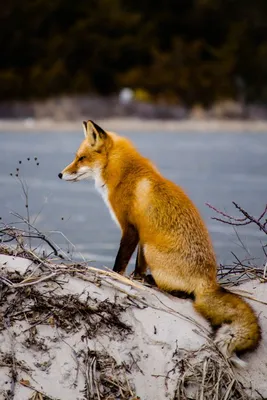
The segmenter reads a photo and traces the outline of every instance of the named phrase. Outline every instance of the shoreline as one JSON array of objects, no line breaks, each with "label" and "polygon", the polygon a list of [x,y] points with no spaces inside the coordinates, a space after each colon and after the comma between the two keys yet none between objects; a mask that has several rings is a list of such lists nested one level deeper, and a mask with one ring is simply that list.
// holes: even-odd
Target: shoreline
[{"label": "shoreline", "polygon": [[[192,132],[221,133],[227,132],[238,133],[250,132],[251,133],[267,133],[267,121],[263,120],[242,120],[196,119],[174,120],[164,120],[132,118],[108,118],[106,119],[97,119],[97,123],[108,130],[115,131],[127,131],[160,132],[160,131],[178,133]],[[81,120],[71,121],[57,121],[50,119],[37,119],[28,118],[24,119],[0,119],[0,133],[23,131],[22,132],[60,132],[73,131],[77,132],[81,130]]]}]

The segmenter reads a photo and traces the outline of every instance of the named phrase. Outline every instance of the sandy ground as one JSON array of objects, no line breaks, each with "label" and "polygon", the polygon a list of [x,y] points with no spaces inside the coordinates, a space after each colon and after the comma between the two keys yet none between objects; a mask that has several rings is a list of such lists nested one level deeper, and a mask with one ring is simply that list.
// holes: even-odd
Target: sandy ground
[{"label": "sandy ground", "polygon": [[[198,119],[176,120],[150,120],[135,118],[113,118],[111,119],[97,120],[98,124],[111,131],[142,131],[146,132],[153,131],[176,132],[204,132],[234,132],[238,133],[247,132],[267,132],[267,121],[263,121],[259,120],[255,121],[237,120],[208,120]],[[45,119],[35,120],[31,118],[28,118],[23,120],[0,120],[0,132],[15,131],[73,131],[80,131],[81,127],[81,121],[55,121],[51,119]]]},{"label": "sandy ground", "polygon": [[[249,399],[267,398],[267,304],[266,285],[253,280],[238,287],[239,291],[258,300],[250,302],[259,316],[263,335],[262,342],[257,350],[242,357],[249,365],[244,371],[232,370],[214,347],[213,342],[209,337],[210,327],[194,310],[190,300],[178,299],[137,282],[117,280],[116,276],[92,269],[86,269],[81,273],[78,269],[61,266],[62,270],[58,275],[56,266],[51,266],[40,274],[40,268],[27,259],[0,254],[0,269],[1,310],[0,319],[0,400],[49,399],[71,400],[96,399],[127,399],[156,400],[186,398],[179,397],[182,383],[187,382],[185,387],[187,398],[198,399],[211,399],[208,390],[201,383],[209,371],[213,376],[218,369],[220,385],[229,378],[223,397],[218,394],[217,399],[235,399],[232,389],[241,382],[246,389]],[[200,384],[194,383],[199,372],[201,377]]]}]

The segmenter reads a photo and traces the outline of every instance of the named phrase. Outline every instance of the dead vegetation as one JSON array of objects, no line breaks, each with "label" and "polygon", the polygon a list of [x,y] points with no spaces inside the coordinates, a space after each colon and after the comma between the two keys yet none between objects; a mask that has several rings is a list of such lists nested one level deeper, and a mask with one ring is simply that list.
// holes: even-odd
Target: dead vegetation
[{"label": "dead vegetation", "polygon": [[[26,320],[30,327],[24,331],[25,337],[24,346],[38,352],[48,352],[46,341],[39,337],[36,329],[40,325],[47,324],[69,334],[80,334],[81,340],[87,343],[86,350],[75,355],[77,362],[77,374],[82,373],[85,379],[84,400],[98,400],[137,399],[132,381],[132,376],[137,367],[130,354],[128,363],[118,363],[104,348],[102,351],[92,350],[88,344],[90,340],[102,335],[107,335],[112,339],[116,337],[121,341],[134,332],[134,327],[123,322],[123,315],[129,307],[150,307],[144,300],[144,293],[146,287],[125,277],[121,277],[108,271],[99,271],[82,265],[74,264],[68,266],[56,264],[47,259],[42,264],[33,258],[33,262],[24,275],[16,271],[9,273],[3,267],[0,276],[1,292],[0,296],[3,314],[3,318],[0,324],[0,330],[11,328],[14,323]],[[177,347],[170,362],[170,369],[165,378],[166,390],[168,390],[169,378],[175,381],[175,390],[170,400],[184,400],[188,399],[201,400],[249,400],[250,398],[238,381],[230,364],[224,359],[211,340],[207,337],[209,344],[196,351],[189,351]],[[68,281],[68,276],[81,278],[95,284],[97,288],[104,284],[115,284],[122,282],[137,288],[143,288],[139,295],[134,294],[125,296],[127,301],[122,305],[115,301],[105,300],[100,302],[89,295],[60,295],[63,285]],[[10,356],[5,364],[9,368],[13,389],[17,383],[27,385],[17,381],[17,371],[23,367]],[[36,386],[27,384],[34,392],[32,399],[45,400],[56,400],[39,391]],[[4,254],[17,254],[17,250],[2,248]],[[50,365],[35,365],[44,371],[48,370]],[[27,255],[25,247],[20,254]],[[108,280],[112,275],[115,281]],[[122,288],[118,286],[118,290],[125,292]],[[174,310],[168,310],[171,314]]]},{"label": "dead vegetation", "polygon": [[[242,259],[232,252],[233,262],[229,265],[220,265],[218,271],[218,277],[222,283],[229,285],[237,285],[251,279],[258,279],[262,282],[267,282],[267,260],[264,265],[258,265],[258,260],[253,257],[248,250],[242,240],[236,228],[249,225],[253,225],[255,228],[260,230],[263,234],[267,235],[267,204],[258,218],[250,214],[235,202],[231,202],[241,215],[241,218],[239,217],[232,216],[222,211],[207,203],[207,206],[217,213],[216,214],[220,216],[211,218],[221,223],[231,225],[234,230],[239,243],[245,255]],[[267,259],[267,250],[266,252],[267,243],[261,245],[265,259]]]},{"label": "dead vegetation", "polygon": [[[132,332],[132,328],[128,326],[120,319],[120,315],[125,311],[125,307],[118,304],[111,303],[108,299],[99,303],[88,295],[84,301],[80,300],[78,295],[58,295],[54,288],[45,293],[41,293],[33,287],[27,287],[18,288],[13,296],[13,290],[8,290],[9,296],[6,292],[5,304],[3,312],[3,318],[8,320],[11,327],[14,321],[26,319],[32,327],[42,323],[48,323],[62,329],[67,332],[77,332],[84,326],[87,338],[92,338],[98,335],[103,335],[112,332],[112,336],[117,335],[122,339],[127,334]],[[1,296],[5,296],[5,292]]]},{"label": "dead vegetation", "polygon": [[[128,307],[132,306],[136,299],[127,300],[123,305],[115,300],[111,301],[107,298],[101,301],[89,293],[73,294],[66,294],[62,289],[70,278],[76,277],[100,287],[104,280],[113,274],[108,271],[99,271],[89,267],[86,263],[73,262],[71,255],[62,251],[49,237],[38,230],[30,223],[29,219],[16,215],[21,223],[27,226],[25,230],[15,224],[11,226],[1,223],[0,234],[0,254],[24,258],[30,261],[29,266],[23,274],[16,270],[10,271],[4,265],[0,266],[0,300],[1,308],[0,331],[7,331],[11,341],[16,340],[12,328],[18,322],[26,322],[30,326],[20,333],[24,335],[23,346],[38,353],[49,353],[49,344],[45,338],[38,334],[38,327],[48,325],[56,330],[59,342],[64,341],[64,336],[78,334],[81,341],[86,343],[87,350],[78,354],[72,349],[77,361],[77,379],[80,372],[83,376],[86,382],[83,399],[88,400],[94,400],[137,399],[134,394],[133,384],[126,374],[131,369],[124,363],[119,363],[107,353],[105,349],[98,351],[89,349],[89,341],[100,337],[107,336],[113,341],[117,338],[120,342],[133,332],[133,328],[123,321],[123,315]],[[30,400],[58,400],[49,396],[27,380],[18,380],[18,370],[30,374],[30,370],[21,366],[14,354],[6,354],[1,357],[0,368],[4,367],[8,368],[10,381],[10,390],[0,391],[5,400],[13,399],[16,385],[22,385],[33,390]],[[49,370],[51,363],[47,362],[40,363],[36,362],[35,367],[45,372]],[[46,251],[40,252],[43,242],[46,246]],[[26,204],[28,207],[27,191],[24,190]],[[122,282],[129,279],[121,277]]]},{"label": "dead vegetation", "polygon": [[[38,335],[37,328],[41,325],[48,325],[68,334],[79,334],[82,341],[87,343],[87,350],[75,355],[77,363],[77,374],[82,373],[85,379],[84,400],[107,400],[128,399],[137,400],[133,383],[131,378],[138,367],[129,354],[129,363],[119,363],[104,349],[100,351],[90,348],[89,341],[101,336],[107,336],[111,339],[123,340],[134,333],[134,327],[125,323],[123,317],[129,307],[145,308],[151,306],[146,301],[144,295],[147,286],[109,271],[96,270],[85,263],[73,262],[70,256],[65,253],[47,236],[33,227],[29,220],[19,217],[27,227],[27,230],[2,224],[0,228],[0,254],[22,257],[32,262],[23,275],[18,271],[8,271],[4,264],[0,269],[0,300],[1,308],[0,331],[6,330],[10,333],[12,326],[18,321],[27,321],[29,327],[23,332],[25,336],[24,346],[38,352],[48,352],[46,341]],[[236,377],[231,365],[224,359],[214,344],[207,336],[208,344],[196,351],[189,351],[177,347],[170,362],[170,370],[164,378],[167,392],[170,378],[175,381],[175,390],[171,398],[173,400],[247,400],[251,399]],[[224,283],[237,285],[245,280],[256,278],[266,282],[266,263],[265,268],[254,266],[251,260],[241,260],[236,257],[232,266],[220,266],[219,277]],[[15,354],[0,354],[0,368],[7,367],[11,381],[10,390],[3,394],[5,400],[13,399],[16,384],[24,385],[33,390],[30,400],[55,400],[26,380],[18,381],[18,371],[22,370],[30,374],[30,369],[16,360]],[[70,277],[78,278],[93,284],[98,288],[105,284],[113,287],[125,297],[123,304],[115,299],[100,301],[90,293],[74,294],[62,294],[63,287]],[[239,205],[237,209],[245,216],[240,220],[214,209],[230,221],[222,221],[233,225],[254,223],[266,234],[266,222],[261,222],[267,210],[257,219],[244,212]],[[122,283],[139,290],[139,295],[122,287]],[[40,245],[33,240],[44,244],[51,252],[39,252]],[[36,365],[42,370],[49,369],[49,365]],[[169,309],[165,312],[174,313],[174,310]],[[34,249],[29,245],[35,243]]]},{"label": "dead vegetation", "polygon": [[179,372],[174,395],[171,400],[185,400],[189,399],[200,400],[249,400],[251,399],[245,391],[241,384],[237,379],[231,367],[212,343],[201,347],[196,351],[190,351],[183,349],[176,349],[173,355],[173,367],[168,373],[166,379],[167,386],[169,377]]},{"label": "dead vegetation", "polygon": [[113,357],[104,352],[98,352],[88,349],[87,353],[84,355],[83,360],[85,371],[86,380],[85,395],[86,399],[94,400],[98,400],[102,399],[105,400],[128,399],[137,400],[138,396],[133,398],[134,394],[126,374],[130,372],[130,367],[123,363],[119,366]]},{"label": "dead vegetation", "polygon": [[[52,263],[48,258],[42,263],[37,263],[33,256],[33,262],[24,275],[16,271],[10,272],[3,266],[0,273],[0,297],[2,317],[0,321],[0,331],[6,330],[10,333],[14,324],[19,321],[27,321],[29,327],[22,332],[25,338],[23,345],[33,351],[46,353],[49,349],[47,340],[38,335],[37,328],[41,325],[49,325],[57,330],[59,343],[65,334],[79,334],[82,341],[87,343],[89,340],[106,335],[112,340],[117,339],[121,341],[134,332],[133,328],[122,321],[122,315],[131,304],[131,302],[126,306],[109,300],[99,301],[88,293],[79,295],[69,294],[59,294],[70,276],[83,275],[98,286],[101,281],[96,271],[88,271],[84,266],[75,264],[67,266]],[[86,383],[84,394],[85,400],[102,399],[109,400],[134,398],[134,390],[125,372],[131,370],[124,364],[119,364],[105,351],[96,351],[90,350],[87,344],[87,351],[76,354],[79,370],[83,373]],[[29,373],[29,369],[25,366],[20,365],[10,353],[1,356],[0,367],[8,367],[11,381],[11,388],[5,395],[6,400],[12,399],[17,384],[22,384],[34,390],[33,399],[43,400],[52,398],[41,392],[27,381],[18,382],[17,378],[19,369]],[[18,250],[1,246],[0,253],[11,255],[17,254]],[[35,363],[35,366],[43,371],[49,370],[50,363]],[[25,256],[29,253],[27,248],[18,254]]]}]

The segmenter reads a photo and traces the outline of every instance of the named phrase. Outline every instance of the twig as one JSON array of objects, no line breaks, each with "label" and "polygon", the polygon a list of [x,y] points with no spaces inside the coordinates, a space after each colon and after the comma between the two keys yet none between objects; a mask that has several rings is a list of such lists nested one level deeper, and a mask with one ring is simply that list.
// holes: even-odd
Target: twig
[{"label": "twig", "polygon": [[[220,210],[219,210],[213,206],[209,203],[206,203],[206,205],[217,213],[231,220],[233,220],[237,222],[244,222],[246,219],[246,217],[242,218],[237,218],[230,216],[231,215],[225,213]],[[223,222],[227,222],[228,224],[228,221],[221,221]],[[213,217],[212,217],[212,219],[217,219]]]},{"label": "twig", "polygon": [[[28,231],[30,236],[30,220],[29,203],[29,198],[28,194],[29,190],[27,183],[21,178],[17,174],[17,178],[20,183],[25,199],[25,206],[27,215],[27,219],[25,220],[28,226]],[[31,239],[29,236],[29,244],[31,248]]]},{"label": "twig", "polygon": [[[50,234],[55,233],[61,235],[67,242],[69,244],[75,249],[76,249],[76,246],[65,236],[63,232],[55,230],[53,230],[49,232],[52,233]],[[77,254],[81,257],[84,262],[86,262],[86,260],[82,254],[83,253],[77,252]],[[65,256],[67,255],[64,252]],[[62,248],[61,251],[62,253]]]},{"label": "twig", "polygon": [[232,388],[236,381],[236,380],[237,379],[233,378],[229,386],[228,387],[228,388],[223,399],[224,400],[228,400],[229,398],[230,393],[231,395]]},{"label": "twig", "polygon": [[[11,215],[13,215],[19,219],[27,225],[29,229],[28,230],[28,235],[26,235],[24,231],[20,229],[13,229],[16,230],[18,232],[20,232],[23,237],[40,239],[41,240],[45,241],[51,248],[56,256],[59,256],[58,251],[56,248],[46,236],[45,234],[40,231],[34,226],[30,223],[30,221],[26,219],[19,214],[15,212],[11,212]],[[35,236],[31,230],[35,231],[38,234],[36,235]]]},{"label": "twig", "polygon": [[39,320],[35,323],[31,325],[30,326],[30,327],[22,331],[21,333],[25,333],[33,328],[37,326],[43,322],[45,322],[52,314],[50,311],[45,317],[40,320]]},{"label": "twig", "polygon": [[10,330],[9,326],[5,320],[4,321],[4,325],[8,333],[10,340],[10,344],[11,344],[10,348],[10,352],[12,360],[11,371],[11,387],[10,391],[13,399],[14,399],[15,393],[15,388],[17,381],[17,376],[18,376],[16,367],[15,350],[15,342],[13,333]]},{"label": "twig", "polygon": [[266,261],[264,268],[263,274],[263,278],[266,279],[267,277],[266,278],[267,270],[267,263]]},{"label": "twig", "polygon": [[[235,227],[240,226],[248,225],[253,223],[263,232],[267,235],[267,217],[263,223],[261,221],[264,216],[266,216],[267,210],[267,203],[264,209],[258,218],[251,215],[235,202],[232,202],[235,207],[244,217],[240,218],[234,217],[226,213],[219,210],[210,204],[206,203],[207,206],[226,219],[212,217],[212,219],[216,220],[229,225],[233,226],[237,237],[242,247],[248,254],[250,257],[250,254],[248,250],[241,239]],[[261,279],[266,279],[267,269],[267,261],[264,267],[260,272],[256,267],[246,266],[243,261],[240,261],[236,255],[232,253],[237,261],[237,265],[235,262],[232,269],[221,274],[221,278],[228,276],[233,273],[237,274],[237,267],[240,266],[239,276],[238,281],[240,281],[243,276],[246,275],[248,279],[251,279],[251,274]],[[262,247],[265,257],[267,257],[267,253],[263,245]],[[223,266],[224,271],[227,269]]]},{"label": "twig", "polygon": [[140,367],[139,366],[137,362],[134,358],[131,352],[129,352],[130,355],[133,361],[133,362],[136,366],[139,371],[139,373],[140,371],[143,376],[144,374],[144,373]]},{"label": "twig", "polygon": [[267,231],[266,227],[267,221],[263,224],[259,221],[263,218],[267,211],[267,205],[266,205],[264,210],[261,215],[257,218],[253,217],[240,206],[235,202],[233,201],[232,203],[240,213],[244,215],[244,217],[242,218],[237,218],[223,212],[215,208],[215,207],[208,203],[206,203],[206,205],[220,215],[228,219],[226,220],[220,218],[214,217],[211,218],[213,219],[223,223],[235,226],[241,226],[248,225],[252,223],[256,224],[259,228],[261,230],[267,235]]},{"label": "twig", "polygon": [[42,277],[30,278],[30,281],[27,277],[26,279],[19,283],[13,284],[15,283],[10,284],[11,281],[6,280],[6,278],[0,276],[0,280],[8,286],[14,288],[19,288],[27,286],[31,286],[45,281],[53,278],[54,277],[59,275],[62,274],[62,271],[58,271],[60,272],[54,272],[48,275]]},{"label": "twig", "polygon": [[59,399],[52,397],[39,389],[37,389],[33,386],[29,384],[26,385],[21,382],[20,383],[21,385],[33,390],[38,393],[39,393],[43,396],[48,400],[59,400]]},{"label": "twig", "polygon": [[96,377],[96,359],[95,356],[92,364],[93,374],[94,384],[96,389],[98,400],[102,400],[100,398],[100,394],[98,384]]}]

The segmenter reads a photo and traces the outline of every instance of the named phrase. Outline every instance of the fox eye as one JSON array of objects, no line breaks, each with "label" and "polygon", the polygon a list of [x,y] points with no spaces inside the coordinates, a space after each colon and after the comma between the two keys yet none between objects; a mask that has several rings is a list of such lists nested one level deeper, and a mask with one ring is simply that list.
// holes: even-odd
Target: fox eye
[{"label": "fox eye", "polygon": [[80,161],[81,161],[85,159],[86,157],[87,156],[82,156],[77,160]]}]

